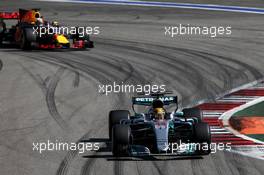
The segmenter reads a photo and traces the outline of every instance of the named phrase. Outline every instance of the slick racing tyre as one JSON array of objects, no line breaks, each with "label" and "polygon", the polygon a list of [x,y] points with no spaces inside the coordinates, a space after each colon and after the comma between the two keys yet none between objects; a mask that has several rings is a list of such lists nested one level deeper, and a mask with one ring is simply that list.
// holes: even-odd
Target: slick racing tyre
[{"label": "slick racing tyre", "polygon": [[111,141],[112,133],[112,127],[117,124],[121,124],[120,123],[121,120],[125,120],[126,118],[126,120],[130,118],[130,114],[128,110],[112,110],[114,111],[110,111],[109,114],[109,138]]},{"label": "slick racing tyre", "polygon": [[36,36],[37,35],[33,34],[33,29],[29,28],[25,28],[25,30],[24,28],[21,34],[20,44],[20,48],[24,50],[28,50],[31,49],[31,43],[35,41],[36,41]]},{"label": "slick racing tyre", "polygon": [[93,41],[85,41],[85,48],[94,48],[94,44]]},{"label": "slick racing tyre", "polygon": [[0,33],[4,33],[6,30],[6,26],[5,22],[0,20]]},{"label": "slick racing tyre", "polygon": [[184,117],[189,118],[196,118],[198,122],[198,123],[202,122],[202,116],[201,112],[199,108],[186,108],[182,110],[182,111],[184,115]]},{"label": "slick racing tyre", "polygon": [[113,156],[118,157],[129,156],[129,154],[128,150],[130,142],[131,134],[131,130],[129,125],[123,125],[120,124],[113,126],[112,131],[112,150]]},{"label": "slick racing tyre", "polygon": [[3,41],[3,39],[0,33],[0,46],[1,48]]},{"label": "slick racing tyre", "polygon": [[196,153],[204,155],[209,154],[210,154],[211,150],[210,143],[211,145],[211,133],[209,125],[206,123],[198,123],[194,125],[194,141],[197,145],[198,144],[196,148]]},{"label": "slick racing tyre", "polygon": [[31,47],[31,43],[29,40],[28,42],[26,30],[22,30],[24,31],[21,33],[20,46],[20,48],[24,50],[29,50]]},{"label": "slick racing tyre", "polygon": [[0,46],[2,46],[4,33],[6,29],[5,24],[3,21],[1,22],[0,23]]},{"label": "slick racing tyre", "polygon": [[84,47],[87,48],[94,48],[94,42],[90,40],[90,36],[89,35],[85,35],[82,39],[83,40],[85,44]]}]

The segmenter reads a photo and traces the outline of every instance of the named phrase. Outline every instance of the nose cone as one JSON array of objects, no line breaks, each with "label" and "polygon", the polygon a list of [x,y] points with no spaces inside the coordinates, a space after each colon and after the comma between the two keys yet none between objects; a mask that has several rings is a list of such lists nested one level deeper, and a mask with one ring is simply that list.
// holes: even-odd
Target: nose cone
[{"label": "nose cone", "polygon": [[159,120],[155,121],[155,132],[157,144],[157,147],[158,151],[163,152],[163,151],[167,151],[169,147],[168,146],[168,134],[169,122],[165,120]]},{"label": "nose cone", "polygon": [[61,44],[68,44],[69,42],[69,40],[63,35],[58,35],[56,38],[57,42]]}]

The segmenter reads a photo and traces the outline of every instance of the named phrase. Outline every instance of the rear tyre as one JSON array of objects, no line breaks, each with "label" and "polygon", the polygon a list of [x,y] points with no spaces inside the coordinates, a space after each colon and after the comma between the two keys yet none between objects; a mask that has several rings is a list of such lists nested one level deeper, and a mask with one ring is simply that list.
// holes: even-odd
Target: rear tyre
[{"label": "rear tyre", "polygon": [[5,24],[2,20],[0,23],[0,46],[2,46],[4,33],[6,29]]},{"label": "rear tyre", "polygon": [[120,124],[113,126],[112,131],[112,150],[113,156],[120,157],[125,156],[129,156],[129,150],[128,152],[130,142],[131,134],[131,130],[129,126],[130,125],[123,125]]},{"label": "rear tyre", "polygon": [[26,50],[30,50],[31,48],[31,43],[36,41],[37,36],[34,33],[33,29],[29,28],[24,28],[21,34],[20,47],[21,49]]},{"label": "rear tyre", "polygon": [[3,39],[0,33],[0,47],[1,47],[3,43]]},{"label": "rear tyre", "polygon": [[0,33],[4,33],[6,30],[6,26],[5,22],[0,20]]},{"label": "rear tyre", "polygon": [[30,50],[31,48],[31,43],[32,42],[28,41],[26,32],[24,29],[22,33],[21,33],[20,48],[24,50]]},{"label": "rear tyre", "polygon": [[85,41],[85,48],[94,48],[94,44],[93,41]]},{"label": "rear tyre", "polygon": [[209,125],[206,123],[198,123],[194,125],[194,140],[196,144],[198,144],[196,148],[196,153],[204,155],[210,154],[211,152],[211,147],[210,149],[211,143],[211,133]]},{"label": "rear tyre", "polygon": [[94,48],[94,44],[93,41],[90,40],[90,36],[88,35],[86,35],[84,36],[85,48]]},{"label": "rear tyre", "polygon": [[197,108],[186,108],[182,110],[182,111],[184,115],[184,117],[189,118],[196,118],[198,123],[201,123],[202,121],[202,114],[199,108],[195,107]]},{"label": "rear tyre", "polygon": [[126,120],[130,118],[130,114],[128,110],[112,110],[114,111],[110,111],[109,114],[109,138],[111,141],[112,135],[112,127],[117,124],[120,124],[121,119],[122,120]]}]

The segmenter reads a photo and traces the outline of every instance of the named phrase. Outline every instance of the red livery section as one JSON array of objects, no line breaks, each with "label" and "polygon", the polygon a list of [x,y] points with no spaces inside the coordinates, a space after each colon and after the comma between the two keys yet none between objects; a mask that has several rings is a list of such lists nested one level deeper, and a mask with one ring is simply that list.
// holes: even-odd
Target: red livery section
[{"label": "red livery section", "polygon": [[245,103],[237,102],[233,102],[229,103],[231,102],[227,103],[221,102],[217,103],[217,102],[215,103],[205,103],[198,106],[201,110],[217,110],[215,111],[219,110],[217,111],[222,110],[220,111],[224,110],[224,111],[232,109],[241,105]]},{"label": "red livery section", "polygon": [[[39,9],[28,9],[30,10],[23,9],[19,9],[19,12],[0,12],[0,46],[2,47],[7,45],[12,46],[19,47],[23,50],[40,49],[76,49],[80,49],[93,48],[94,46],[93,41],[90,40],[89,34],[86,29],[82,33],[77,26],[70,28],[74,30],[66,30],[67,26],[62,26],[56,21],[46,21],[41,14]],[[18,23],[11,25],[7,25],[6,20],[10,20],[12,19]]]},{"label": "red livery section", "polygon": [[19,12],[0,12],[0,18],[5,19],[19,19]]}]

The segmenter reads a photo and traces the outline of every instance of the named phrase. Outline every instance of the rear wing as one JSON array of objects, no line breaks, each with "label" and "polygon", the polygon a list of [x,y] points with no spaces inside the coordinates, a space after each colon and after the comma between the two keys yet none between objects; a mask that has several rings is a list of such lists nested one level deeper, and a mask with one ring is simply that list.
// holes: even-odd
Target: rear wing
[{"label": "rear wing", "polygon": [[0,12],[0,19],[19,19],[19,15],[20,17],[19,13],[20,12]]},{"label": "rear wing", "polygon": [[162,101],[164,105],[176,104],[178,103],[178,99],[177,96],[162,96],[157,98],[153,97],[132,97],[132,101],[133,105],[138,105],[151,106],[154,100],[158,99]]}]

